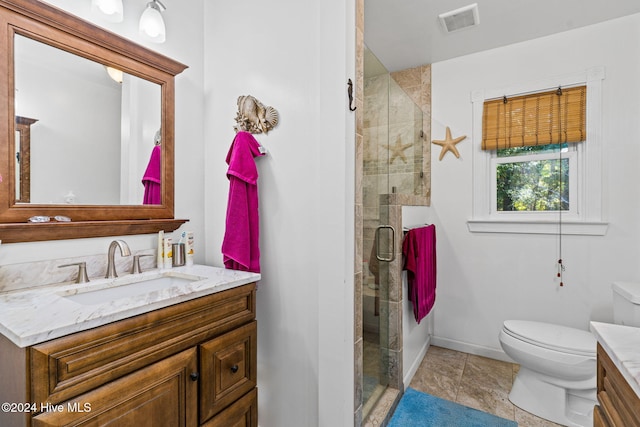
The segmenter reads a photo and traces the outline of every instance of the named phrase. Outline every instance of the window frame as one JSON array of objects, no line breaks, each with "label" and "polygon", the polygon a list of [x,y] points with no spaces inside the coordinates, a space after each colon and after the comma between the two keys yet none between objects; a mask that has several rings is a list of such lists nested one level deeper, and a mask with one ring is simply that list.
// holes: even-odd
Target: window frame
[{"label": "window frame", "polygon": [[576,214],[562,214],[562,234],[593,235],[605,235],[609,224],[605,222],[602,204],[603,174],[603,164],[602,160],[603,146],[601,127],[602,82],[605,77],[605,67],[594,67],[580,72],[528,82],[518,85],[490,90],[476,90],[471,93],[473,112],[472,147],[473,159],[473,189],[472,218],[467,221],[469,232],[501,233],[558,234],[559,211],[545,212],[498,212],[495,207],[495,171],[494,160],[497,156],[495,150],[487,151],[482,150],[482,124],[483,108],[485,100],[498,98],[507,95],[542,91],[552,87],[586,84],[587,88],[587,138],[585,142],[577,143],[576,152],[577,179],[575,193],[572,197],[577,197]]}]

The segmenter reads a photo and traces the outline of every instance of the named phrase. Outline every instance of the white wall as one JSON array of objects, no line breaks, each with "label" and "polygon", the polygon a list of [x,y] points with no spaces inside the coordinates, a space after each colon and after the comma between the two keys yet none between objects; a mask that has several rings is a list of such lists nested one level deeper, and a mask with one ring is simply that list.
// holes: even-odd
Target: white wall
[{"label": "white wall", "polygon": [[[589,320],[612,321],[611,283],[615,280],[640,280],[638,266],[640,239],[640,195],[635,187],[640,178],[640,170],[637,166],[640,155],[640,105],[640,14],[552,36],[433,64],[432,137],[441,140],[448,125],[454,137],[468,135],[457,147],[461,155],[459,160],[449,154],[439,162],[440,148],[432,151],[432,214],[438,229],[438,300],[435,310],[434,343],[501,358],[498,336],[503,320],[513,318],[547,321],[587,330]],[[466,223],[472,213],[472,118],[471,91],[494,89],[585,70],[595,66],[604,66],[602,127],[604,148],[603,208],[609,222],[608,232],[604,237],[580,236],[563,236],[564,287],[560,288],[555,281],[558,237],[549,235],[522,235],[469,233]]]},{"label": "white wall", "polygon": [[[60,0],[48,0],[49,3],[183,63],[190,67],[176,77],[175,140],[176,146],[175,217],[190,220],[177,231],[190,230],[195,232],[196,262],[204,263],[204,183],[203,178],[205,165],[202,160],[203,144],[203,57],[203,32],[204,22],[202,18],[203,0],[191,0],[188,8],[176,0],[162,1],[168,8],[164,14],[167,30],[167,40],[163,45],[144,41],[137,33],[138,18],[146,6],[147,0],[130,0],[125,2],[125,17],[123,23],[108,23],[91,14],[90,1]],[[111,238],[80,239],[48,242],[5,244],[0,245],[0,265],[104,253],[105,257]],[[157,239],[153,235],[124,236],[133,251],[155,247]]]},{"label": "white wall", "polygon": [[[167,42],[160,45],[146,42],[137,35],[137,20],[147,0],[125,1],[125,22],[118,24],[106,23],[90,14],[90,1],[52,0],[48,2],[160,52],[189,66],[176,80],[176,217],[191,219],[183,228],[196,231],[196,262],[222,266],[220,250],[223,235],[228,186],[224,160],[233,135],[237,96],[249,93],[280,112],[280,124],[270,135],[257,138],[270,150],[268,157],[258,160],[260,176],[261,241],[263,276],[258,293],[259,347],[259,397],[261,426],[344,426],[353,424],[353,285],[354,115],[347,110],[346,80],[355,78],[355,8],[353,0],[316,2],[309,0],[280,2],[277,6],[255,0],[240,2],[218,2],[190,1],[188,7],[175,0],[164,0]],[[111,237],[65,241],[10,244],[0,245],[0,265],[106,252]],[[132,250],[155,247],[155,236],[125,236]]]},{"label": "white wall", "polygon": [[347,78],[354,78],[355,10],[354,1],[285,0],[276,4],[257,0],[248,0],[241,2],[205,2],[205,196],[207,264],[222,265],[221,247],[228,191],[225,158],[234,135],[233,129],[237,96],[251,95],[280,112],[280,123],[267,135],[257,135],[257,139],[269,150],[268,156],[257,159],[259,175],[260,239],[262,274],[257,293],[259,422],[262,427],[345,426],[353,424],[353,285],[354,115],[347,110]]}]

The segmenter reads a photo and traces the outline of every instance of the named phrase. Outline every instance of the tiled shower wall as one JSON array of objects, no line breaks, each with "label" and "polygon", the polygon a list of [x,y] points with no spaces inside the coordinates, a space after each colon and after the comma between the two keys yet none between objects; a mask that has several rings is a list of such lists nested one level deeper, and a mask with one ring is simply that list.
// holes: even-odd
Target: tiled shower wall
[{"label": "tiled shower wall", "polygon": [[[420,95],[430,88],[430,66],[424,66],[392,74],[384,74],[364,79],[363,144],[362,196],[363,210],[363,258],[365,262],[373,256],[374,235],[378,224],[391,224],[381,217],[381,206],[387,206],[387,202],[381,202],[381,195],[396,194],[416,197],[419,205],[424,204],[430,177],[429,162],[425,160],[425,145],[429,146],[429,136],[424,125],[424,120],[427,115],[399,84],[392,80],[396,78],[420,99],[430,105],[430,97]],[[363,269],[363,278],[365,286],[375,280],[365,265]],[[403,148],[395,153],[387,147],[397,145]],[[422,80],[428,82],[428,86],[422,84]]]},{"label": "tiled shower wall", "polygon": [[[417,197],[413,201],[415,205],[430,205],[431,173],[431,65],[423,65],[421,66],[391,73],[391,77],[411,100],[417,105],[419,109],[415,114],[422,114],[422,154],[418,159],[423,163],[420,165],[416,165],[414,171],[414,182],[413,193],[409,190],[401,191],[397,192],[401,194],[413,195]],[[422,176],[419,176],[419,172],[422,172]],[[395,173],[392,168],[391,173]]]}]

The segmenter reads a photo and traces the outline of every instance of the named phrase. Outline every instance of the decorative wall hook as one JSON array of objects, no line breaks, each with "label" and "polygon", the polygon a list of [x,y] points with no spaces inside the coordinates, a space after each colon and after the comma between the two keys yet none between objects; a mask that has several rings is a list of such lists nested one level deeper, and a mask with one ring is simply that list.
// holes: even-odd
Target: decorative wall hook
[{"label": "decorative wall hook", "polygon": [[349,109],[350,111],[354,111],[358,108],[354,106],[353,105],[353,83],[351,79],[348,79],[348,91],[349,105]]},{"label": "decorative wall hook", "polygon": [[251,95],[244,95],[239,97],[237,101],[238,109],[237,115],[235,119],[237,124],[234,128],[236,132],[241,130],[249,132],[253,134],[266,133],[278,124],[279,118],[278,112],[272,106],[264,106],[261,102]]}]

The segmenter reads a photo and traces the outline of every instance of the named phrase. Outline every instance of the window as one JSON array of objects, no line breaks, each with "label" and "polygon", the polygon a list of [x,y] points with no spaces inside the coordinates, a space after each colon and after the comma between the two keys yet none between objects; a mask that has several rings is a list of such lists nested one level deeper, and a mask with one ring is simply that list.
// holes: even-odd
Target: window
[{"label": "window", "polygon": [[577,151],[574,144],[564,144],[533,146],[498,149],[492,157],[492,193],[494,197],[492,204],[493,212],[542,213],[557,212],[561,210],[566,213],[575,214],[577,209],[577,190],[574,185],[577,181]]},{"label": "window", "polygon": [[[608,224],[602,222],[602,177],[600,129],[600,100],[604,69],[599,67],[570,75],[494,91],[476,91],[472,93],[474,126],[473,131],[473,217],[467,222],[471,232],[556,233],[560,212],[565,234],[585,234],[604,235]],[[553,90],[539,91],[544,87],[557,87]],[[526,95],[508,96],[513,93]]]}]

